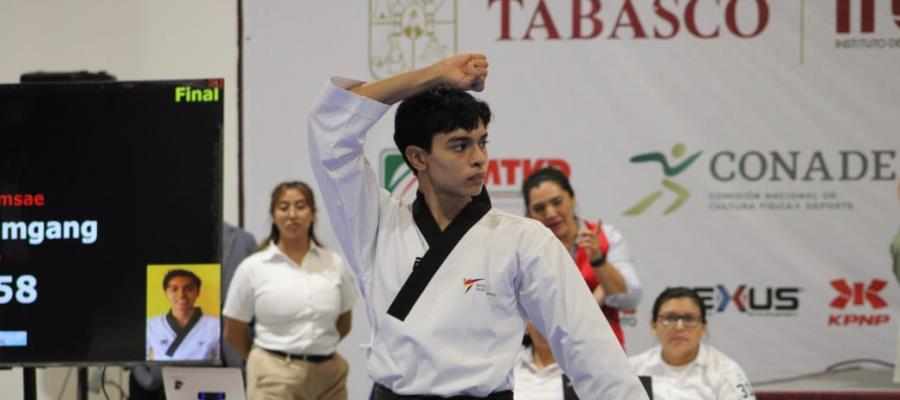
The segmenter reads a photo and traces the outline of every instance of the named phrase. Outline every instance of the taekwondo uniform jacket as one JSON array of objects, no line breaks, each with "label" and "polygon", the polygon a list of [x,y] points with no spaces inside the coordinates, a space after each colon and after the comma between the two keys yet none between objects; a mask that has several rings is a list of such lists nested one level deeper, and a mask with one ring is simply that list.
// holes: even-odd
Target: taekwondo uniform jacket
[{"label": "taekwondo uniform jacket", "polygon": [[421,220],[432,218],[423,201],[418,208],[393,199],[382,187],[364,155],[364,135],[390,107],[345,90],[362,82],[335,77],[315,103],[308,122],[308,137],[312,166],[334,229],[365,302],[372,335],[368,372],[373,380],[400,395],[483,396],[512,388],[512,369],[520,348],[526,318],[532,321],[549,340],[558,361],[574,383],[579,396],[588,399],[646,399],[646,394],[565,247],[540,222],[489,208],[486,192],[474,199],[470,206],[487,203],[486,212],[460,239],[402,320],[387,312],[413,271],[413,265],[431,246],[440,247],[442,234],[452,230],[455,219],[444,232],[422,231]]},{"label": "taekwondo uniform jacket", "polygon": [[204,315],[199,316],[193,324],[189,324],[185,329],[177,328],[177,324],[169,317],[171,313],[166,313],[148,319],[146,336],[147,346],[147,360],[157,361],[176,360],[219,360],[220,332],[220,318]]}]

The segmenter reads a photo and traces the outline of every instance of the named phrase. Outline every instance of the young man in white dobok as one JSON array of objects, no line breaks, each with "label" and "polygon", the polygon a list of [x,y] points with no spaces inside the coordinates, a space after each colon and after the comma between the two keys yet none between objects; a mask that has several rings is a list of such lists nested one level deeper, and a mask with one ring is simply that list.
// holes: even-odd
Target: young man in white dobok
[{"label": "young man in white dobok", "polygon": [[[312,165],[335,231],[362,293],[373,335],[368,368],[369,375],[376,383],[377,400],[405,398],[512,399],[512,368],[519,350],[527,318],[549,339],[558,361],[583,399],[647,399],[644,391],[567,250],[540,222],[492,209],[484,184],[487,161],[487,129],[491,115],[488,105],[465,92],[483,90],[489,64],[483,55],[459,54],[427,67],[368,83],[334,77],[313,106],[308,125]],[[395,143],[418,178],[419,188],[415,202],[410,205],[391,198],[381,187],[363,152],[365,134],[395,102],[402,101],[395,118]]]}]

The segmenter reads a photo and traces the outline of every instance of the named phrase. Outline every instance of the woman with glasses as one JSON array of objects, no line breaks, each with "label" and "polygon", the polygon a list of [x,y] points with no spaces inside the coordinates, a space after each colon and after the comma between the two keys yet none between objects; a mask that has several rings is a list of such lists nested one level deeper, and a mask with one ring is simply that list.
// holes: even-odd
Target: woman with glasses
[{"label": "woman with glasses", "polygon": [[683,287],[665,289],[654,301],[651,325],[660,345],[630,358],[639,375],[648,375],[652,377],[653,399],[658,400],[697,400],[708,399],[713,400],[756,399],[745,373],[736,362],[715,348],[700,342],[707,330],[706,315],[702,300],[693,290]]}]

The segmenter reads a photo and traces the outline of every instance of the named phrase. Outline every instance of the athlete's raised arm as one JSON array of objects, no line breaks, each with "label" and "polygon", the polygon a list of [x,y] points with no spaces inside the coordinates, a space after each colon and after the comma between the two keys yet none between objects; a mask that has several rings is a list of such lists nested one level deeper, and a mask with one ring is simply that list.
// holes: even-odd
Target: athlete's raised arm
[{"label": "athlete's raised arm", "polygon": [[353,92],[385,104],[393,104],[422,91],[438,85],[449,85],[459,89],[477,91],[483,90],[488,71],[488,63],[485,55],[472,53],[460,53],[444,59],[430,66],[392,76],[381,80],[365,83],[349,89]]}]

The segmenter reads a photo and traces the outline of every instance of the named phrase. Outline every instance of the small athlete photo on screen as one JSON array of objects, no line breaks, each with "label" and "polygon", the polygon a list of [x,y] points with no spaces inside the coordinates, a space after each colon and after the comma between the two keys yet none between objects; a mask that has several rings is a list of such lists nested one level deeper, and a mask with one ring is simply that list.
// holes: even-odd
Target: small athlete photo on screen
[{"label": "small athlete photo on screen", "polygon": [[147,315],[146,338],[146,360],[151,361],[219,361],[221,332],[220,321],[220,266],[216,264],[199,264],[197,265],[148,265],[147,270]]}]

